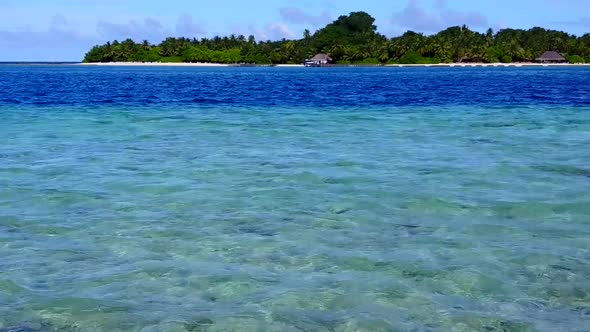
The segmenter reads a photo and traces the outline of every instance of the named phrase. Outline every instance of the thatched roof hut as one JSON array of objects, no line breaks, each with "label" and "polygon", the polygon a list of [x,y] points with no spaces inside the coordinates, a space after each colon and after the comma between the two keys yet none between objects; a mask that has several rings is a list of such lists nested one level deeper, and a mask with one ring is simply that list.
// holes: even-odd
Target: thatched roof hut
[{"label": "thatched roof hut", "polygon": [[544,53],[541,56],[535,60],[538,62],[545,63],[564,63],[568,61],[562,56],[562,55],[555,51],[548,51]]},{"label": "thatched roof hut", "polygon": [[310,59],[305,60],[305,65],[309,67],[313,67],[326,65],[332,63],[333,59],[326,54],[322,53],[316,55]]},{"label": "thatched roof hut", "polygon": [[328,54],[321,53],[316,55],[310,60],[314,61],[318,61],[326,63],[328,63],[332,61],[332,58],[327,55]]}]

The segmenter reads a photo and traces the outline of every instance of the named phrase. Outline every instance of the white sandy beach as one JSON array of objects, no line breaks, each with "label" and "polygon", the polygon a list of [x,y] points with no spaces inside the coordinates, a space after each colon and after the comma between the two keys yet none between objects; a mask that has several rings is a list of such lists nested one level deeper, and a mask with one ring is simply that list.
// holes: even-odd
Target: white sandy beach
[{"label": "white sandy beach", "polygon": [[[334,67],[560,67],[583,66],[590,66],[590,64],[554,64],[532,63],[443,63],[439,64],[388,64],[380,66],[364,65],[334,65]],[[247,66],[255,66],[257,65],[234,64],[204,63],[173,63],[151,62],[110,62],[106,63],[81,63],[75,65],[92,66],[150,66],[173,67],[224,67]],[[301,67],[305,66],[301,64],[279,64],[275,65],[258,65],[261,66],[267,66],[288,68]]]},{"label": "white sandy beach", "polygon": [[555,63],[556,64],[544,63],[534,63],[529,63],[452,63],[430,64],[388,64],[384,66],[389,67],[560,67],[583,66],[590,66],[590,64],[573,64],[565,63],[561,64]]},{"label": "white sandy beach", "polygon": [[81,63],[76,65],[91,66],[155,66],[178,67],[225,67],[232,66],[227,64],[209,63],[174,63],[152,62],[106,62],[102,63]]},{"label": "white sandy beach", "polygon": [[[251,66],[246,64],[230,64],[208,63],[173,63],[151,62],[109,62],[105,63],[80,63],[76,65],[91,66],[154,66],[177,67],[223,67],[246,66]],[[304,67],[304,64],[279,64],[275,65],[258,65],[261,66],[288,67]]]}]

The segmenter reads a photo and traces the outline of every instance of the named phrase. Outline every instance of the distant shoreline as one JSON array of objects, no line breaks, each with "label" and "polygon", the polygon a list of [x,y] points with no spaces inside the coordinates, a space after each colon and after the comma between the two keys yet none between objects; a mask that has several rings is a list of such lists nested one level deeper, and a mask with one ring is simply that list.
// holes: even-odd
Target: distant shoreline
[{"label": "distant shoreline", "polygon": [[[560,64],[530,63],[442,63],[440,64],[393,64],[377,65],[355,64],[339,64],[322,66],[327,68],[340,67],[426,67],[457,67],[461,68],[470,67],[583,67],[590,66],[590,64]],[[154,67],[288,67],[293,68],[304,67],[304,64],[287,64],[265,65],[237,64],[202,63],[173,63],[151,62],[107,62],[103,63],[77,63],[73,65],[90,66],[110,66],[114,67],[123,66]]]},{"label": "distant shoreline", "polygon": [[[271,67],[294,68],[303,68],[304,64],[263,64],[259,65],[253,64],[231,64],[209,63],[184,63],[178,62],[174,63],[156,62],[116,62],[92,63],[70,62],[0,62],[0,65],[29,66],[76,66],[119,67],[225,67]],[[349,68],[358,67],[371,68],[376,67],[399,68],[407,67],[426,68],[435,67],[444,68],[451,68],[456,67],[460,68],[489,67],[585,67],[590,67],[590,64],[571,64],[567,63],[557,64],[534,63],[530,62],[528,63],[451,63],[429,64],[381,64],[377,65],[367,64],[337,64],[321,66],[328,68]]]},{"label": "distant shoreline", "polygon": [[534,63],[530,62],[528,63],[453,63],[431,64],[388,64],[384,66],[389,67],[569,67],[586,66],[590,66],[590,64],[580,64],[558,63],[550,64],[552,63]]},{"label": "distant shoreline", "polygon": [[0,61],[0,65],[19,65],[23,66],[32,65],[77,65],[81,63],[78,61]]},{"label": "distant shoreline", "polygon": [[89,66],[164,66],[169,67],[167,66],[198,67],[226,67],[231,66],[227,64],[209,63],[186,63],[178,62],[174,63],[174,62],[169,63],[161,62],[98,62],[94,63],[80,63],[76,65]]}]

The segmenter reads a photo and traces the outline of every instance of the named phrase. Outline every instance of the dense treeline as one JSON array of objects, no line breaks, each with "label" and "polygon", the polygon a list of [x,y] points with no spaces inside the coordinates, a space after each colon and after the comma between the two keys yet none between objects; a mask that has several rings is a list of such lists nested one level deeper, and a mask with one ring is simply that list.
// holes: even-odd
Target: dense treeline
[{"label": "dense treeline", "polygon": [[377,32],[373,17],[364,12],[354,12],[347,16],[341,16],[335,21],[312,34],[306,29],[302,39],[257,42],[253,36],[234,35],[223,37],[217,36],[211,39],[168,38],[158,45],[153,45],[146,41],[137,43],[130,39],[120,42],[116,41],[92,48],[85,56],[84,62],[103,62],[124,61],[147,62],[197,62],[267,64],[298,64],[318,53],[328,53],[336,63],[392,64],[397,63],[407,64],[418,63],[443,63],[467,61],[492,63],[501,62],[532,62],[545,51],[554,50],[562,54],[572,63],[590,62],[590,33],[579,37],[563,32],[536,27],[529,30],[511,29],[503,29],[495,33],[490,29],[485,33],[474,32],[465,26],[451,27],[436,34],[428,36],[411,31],[389,39]]}]

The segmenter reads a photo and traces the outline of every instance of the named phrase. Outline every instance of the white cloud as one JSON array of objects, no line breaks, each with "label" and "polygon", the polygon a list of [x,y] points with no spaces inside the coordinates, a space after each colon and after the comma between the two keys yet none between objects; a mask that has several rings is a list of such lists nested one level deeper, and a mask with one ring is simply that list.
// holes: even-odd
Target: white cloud
[{"label": "white cloud", "polygon": [[174,36],[194,37],[205,32],[203,25],[196,23],[190,15],[181,15],[172,27],[166,26],[155,18],[133,19],[126,21],[100,21],[93,26],[92,24],[85,29],[80,29],[79,23],[71,20],[60,14],[52,16],[46,26],[33,29],[27,26],[7,29],[0,29],[0,49],[9,51],[0,53],[0,61],[32,61],[45,60],[49,61],[80,60],[93,45],[100,44],[117,39],[121,41],[127,38],[131,38],[138,42],[146,39],[157,44],[167,37]]},{"label": "white cloud", "polygon": [[590,27],[590,17],[584,17],[576,20],[571,20],[559,21],[551,22],[554,24],[570,26],[586,27]]},{"label": "white cloud", "polygon": [[426,32],[437,32],[450,26],[462,25],[464,24],[473,27],[478,27],[483,28],[488,26],[488,20],[484,15],[478,12],[465,12],[452,10],[447,8],[445,0],[437,0],[435,4],[435,8],[431,10],[424,8],[419,0],[409,0],[406,6],[400,11],[393,14],[391,22],[394,25],[404,29],[408,29]]},{"label": "white cloud", "polygon": [[151,42],[158,43],[168,37],[196,37],[205,33],[205,27],[201,24],[194,22],[193,17],[187,14],[184,14],[179,16],[173,29],[165,26],[158,20],[154,18],[146,18],[142,20],[132,20],[122,23],[116,23],[104,21],[100,21],[97,25],[97,30],[100,36],[105,40],[122,39],[130,38],[137,41],[148,40]]},{"label": "white cloud", "polygon": [[283,7],[279,8],[279,12],[284,21],[295,24],[310,24],[317,27],[318,26],[324,25],[332,21],[331,15],[327,11],[323,11],[320,15],[312,15],[305,12],[302,9],[294,7]]},{"label": "white cloud", "polygon": [[268,24],[261,27],[253,26],[249,26],[245,29],[237,27],[236,26],[234,30],[246,35],[254,35],[257,41],[265,41],[270,40],[272,41],[284,39],[291,39],[296,38],[296,35],[290,28],[286,23],[280,22],[274,22]]},{"label": "white cloud", "polygon": [[178,19],[176,26],[176,35],[184,37],[195,37],[198,35],[203,35],[206,31],[203,25],[198,23],[195,23],[192,16],[187,14],[182,14]]},{"label": "white cloud", "polygon": [[97,24],[97,33],[105,40],[115,40],[113,39],[121,40],[129,38],[136,40],[142,40],[146,39],[153,42],[161,40],[170,34],[158,20],[151,18],[145,18],[143,21],[133,20],[123,23],[116,23],[104,21],[99,21]]},{"label": "white cloud", "polygon": [[28,27],[18,28],[11,30],[0,30],[0,45],[8,45],[12,47],[27,48],[54,48],[86,45],[91,41],[96,39],[91,35],[78,32],[62,15],[56,15],[51,19],[51,23],[47,28],[39,30],[34,30]]}]

